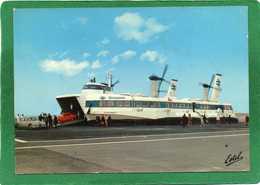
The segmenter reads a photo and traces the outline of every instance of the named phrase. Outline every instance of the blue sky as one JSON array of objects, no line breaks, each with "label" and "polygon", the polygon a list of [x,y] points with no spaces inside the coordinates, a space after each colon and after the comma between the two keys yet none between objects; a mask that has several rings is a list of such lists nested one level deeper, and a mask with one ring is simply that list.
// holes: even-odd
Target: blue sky
[{"label": "blue sky", "polygon": [[[202,82],[209,82],[213,73],[219,73],[223,74],[221,101],[232,103],[236,111],[248,112],[248,32],[247,7],[179,7],[177,8],[91,8],[69,9],[16,9],[14,15],[15,102],[15,112],[33,115],[43,112],[59,113],[59,107],[55,99],[55,96],[70,93],[79,93],[84,83],[88,81],[89,77],[95,75],[98,81],[104,81],[107,71],[111,70],[115,78],[121,81],[115,88],[115,92],[138,92],[149,95],[150,87],[148,76],[152,74],[161,74],[165,64],[170,65],[166,75],[168,79],[174,78],[179,80],[177,86],[177,98],[202,97],[202,89],[198,84]],[[168,88],[165,84],[163,88]]]}]

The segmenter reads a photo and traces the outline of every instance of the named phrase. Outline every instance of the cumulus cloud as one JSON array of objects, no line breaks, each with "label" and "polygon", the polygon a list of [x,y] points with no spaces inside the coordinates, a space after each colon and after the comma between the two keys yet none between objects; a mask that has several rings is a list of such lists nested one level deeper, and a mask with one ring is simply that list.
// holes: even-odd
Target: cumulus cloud
[{"label": "cumulus cloud", "polygon": [[45,72],[51,72],[64,75],[65,76],[74,76],[78,74],[83,70],[89,66],[89,62],[86,61],[78,62],[74,60],[69,59],[55,60],[50,59],[46,59],[40,63],[41,70]]},{"label": "cumulus cloud", "polygon": [[121,60],[129,60],[134,57],[136,56],[136,52],[132,50],[128,50],[120,54],[113,57],[112,60],[112,64],[116,64],[117,63]]},{"label": "cumulus cloud", "polygon": [[135,55],[136,57],[136,52],[132,50],[128,50],[124,52],[120,55],[122,59],[128,60],[134,57]]},{"label": "cumulus cloud", "polygon": [[114,19],[115,29],[119,38],[120,38],[127,41],[132,40],[139,41],[137,42],[143,43],[148,41],[156,35],[160,33],[165,32],[168,28],[168,26],[162,24],[157,21],[156,19],[152,18],[148,18],[146,19],[141,16],[137,13],[136,13],[127,12],[123,14],[119,16],[118,16]]},{"label": "cumulus cloud", "polygon": [[145,52],[141,54],[140,59],[142,61],[157,62],[161,63],[165,63],[167,59],[165,56],[154,50],[146,50]]},{"label": "cumulus cloud", "polygon": [[91,65],[92,70],[93,69],[97,69],[102,67],[101,62],[98,60],[94,61],[93,61]]},{"label": "cumulus cloud", "polygon": [[103,50],[99,52],[98,51],[97,57],[107,57],[105,56],[109,55],[110,52],[107,50]]}]

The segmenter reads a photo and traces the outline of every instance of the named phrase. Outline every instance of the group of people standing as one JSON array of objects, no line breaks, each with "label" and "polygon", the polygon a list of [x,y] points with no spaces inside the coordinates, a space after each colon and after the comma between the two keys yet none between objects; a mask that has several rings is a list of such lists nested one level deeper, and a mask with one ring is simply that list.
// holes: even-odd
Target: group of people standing
[{"label": "group of people standing", "polygon": [[110,115],[104,115],[101,117],[97,116],[96,119],[96,123],[100,125],[99,126],[107,127],[111,126],[111,120],[112,120]]},{"label": "group of people standing", "polygon": [[24,115],[25,114],[17,114],[16,118],[16,122],[25,121],[26,121],[26,119]]},{"label": "group of people standing", "polygon": [[187,114],[189,115],[187,117],[185,113],[182,118],[182,124],[183,128],[187,127],[192,125],[192,119],[191,114]]},{"label": "group of people standing", "polygon": [[50,113],[46,114],[48,113],[42,113],[38,116],[38,120],[41,122],[44,122],[47,129],[50,128],[57,128],[58,123],[58,119],[56,115],[51,115]]},{"label": "group of people standing", "polygon": [[[184,114],[182,117],[182,124],[183,128],[187,127],[192,126],[192,117],[190,113],[189,113],[187,117],[185,113]],[[200,126],[202,127],[206,127],[205,126],[208,122],[208,120],[205,114],[201,117],[200,124]]]}]

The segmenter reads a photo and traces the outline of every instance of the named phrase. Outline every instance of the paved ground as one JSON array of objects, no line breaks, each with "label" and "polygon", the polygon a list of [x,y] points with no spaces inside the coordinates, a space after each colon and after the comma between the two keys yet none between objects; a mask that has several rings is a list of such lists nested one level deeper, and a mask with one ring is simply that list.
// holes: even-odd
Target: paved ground
[{"label": "paved ground", "polygon": [[[17,173],[53,173],[102,172],[155,172],[159,171],[166,172],[217,171],[234,171],[249,170],[249,155],[248,132],[247,128],[238,124],[236,125],[208,125],[205,129],[198,126],[193,126],[189,128],[182,128],[178,126],[154,126],[120,127],[104,128],[80,126],[75,126],[46,130],[42,129],[36,130],[16,130],[16,169]],[[225,165],[225,160],[229,154],[238,155],[241,151],[243,159],[228,166]]]}]

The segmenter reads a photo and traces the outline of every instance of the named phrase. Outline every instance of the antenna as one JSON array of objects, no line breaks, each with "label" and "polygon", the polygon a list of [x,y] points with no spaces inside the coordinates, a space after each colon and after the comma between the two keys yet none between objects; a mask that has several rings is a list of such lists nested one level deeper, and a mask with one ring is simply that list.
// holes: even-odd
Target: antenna
[{"label": "antenna", "polygon": [[107,83],[104,82],[100,83],[108,87],[112,90],[115,85],[119,83],[119,80],[117,80],[117,81],[113,83],[113,78],[112,73],[110,70],[107,74]]}]

